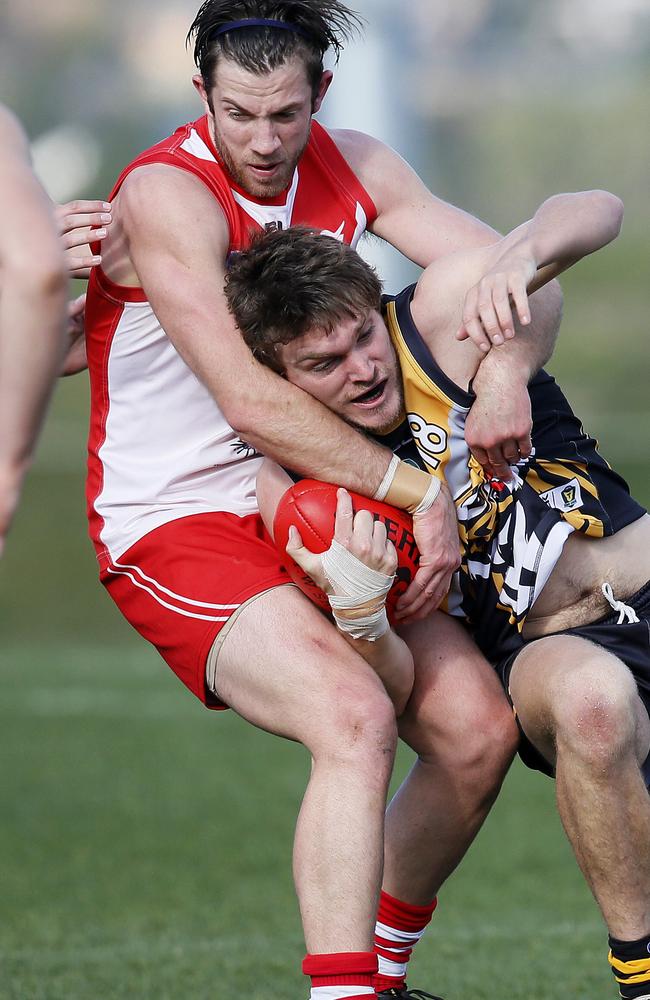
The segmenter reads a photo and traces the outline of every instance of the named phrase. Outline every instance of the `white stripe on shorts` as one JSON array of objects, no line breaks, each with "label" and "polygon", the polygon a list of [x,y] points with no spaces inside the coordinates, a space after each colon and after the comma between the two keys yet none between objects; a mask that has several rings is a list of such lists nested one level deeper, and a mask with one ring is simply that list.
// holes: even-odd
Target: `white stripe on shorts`
[{"label": "white stripe on shorts", "polygon": [[[209,607],[222,610],[229,610],[229,614],[219,616],[196,613],[174,605],[163,599],[150,587],[136,579],[134,575],[125,568],[115,568],[110,564],[106,569],[115,575],[123,575],[130,579],[133,584],[147,593],[162,606],[171,611],[183,616],[207,621],[222,622],[228,621],[232,612],[239,608],[240,604],[230,605],[212,605],[175,595],[177,599],[191,606],[202,607]],[[164,587],[159,588],[168,593]],[[113,564],[117,567],[120,564]],[[135,569],[137,567],[128,567]]]}]

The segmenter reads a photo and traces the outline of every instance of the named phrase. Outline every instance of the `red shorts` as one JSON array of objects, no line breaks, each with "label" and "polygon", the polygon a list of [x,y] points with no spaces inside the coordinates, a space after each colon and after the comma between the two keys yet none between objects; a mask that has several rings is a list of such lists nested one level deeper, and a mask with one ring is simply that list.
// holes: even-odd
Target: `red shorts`
[{"label": "red shorts", "polygon": [[177,519],[151,531],[100,572],[100,579],[127,620],[141,635],[154,645],[178,677],[208,708],[226,708],[207,688],[205,676],[206,659],[217,635],[246,600],[274,587],[291,582],[281,564],[277,551],[258,514],[242,517],[230,513],[214,512]]}]

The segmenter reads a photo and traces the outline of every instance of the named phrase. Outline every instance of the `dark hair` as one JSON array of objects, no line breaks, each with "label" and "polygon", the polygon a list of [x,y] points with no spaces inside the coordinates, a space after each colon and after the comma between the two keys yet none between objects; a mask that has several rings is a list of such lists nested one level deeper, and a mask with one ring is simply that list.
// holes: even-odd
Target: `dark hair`
[{"label": "dark hair", "polygon": [[[337,60],[343,45],[363,24],[359,15],[337,0],[204,0],[189,30],[186,41],[188,45],[194,36],[194,58],[208,92],[213,85],[214,70],[220,55],[230,58],[249,71],[256,73],[268,72],[283,64],[297,52],[304,60],[308,78],[315,97],[323,71],[323,55],[331,47]],[[255,17],[279,20],[297,27],[301,33],[268,26],[250,26],[215,35],[218,29],[229,22]]]},{"label": "dark hair", "polygon": [[381,283],[375,271],[349,246],[328,235],[301,226],[262,234],[247,251],[235,256],[226,278],[225,291],[229,308],[254,356],[280,374],[284,369],[278,359],[278,348],[302,336],[312,329],[331,331],[336,322],[381,307]]}]

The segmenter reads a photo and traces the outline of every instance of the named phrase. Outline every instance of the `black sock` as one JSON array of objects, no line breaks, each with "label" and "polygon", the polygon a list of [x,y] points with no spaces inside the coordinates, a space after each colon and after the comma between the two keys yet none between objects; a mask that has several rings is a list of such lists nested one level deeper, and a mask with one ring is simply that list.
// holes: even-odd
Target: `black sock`
[{"label": "black sock", "polygon": [[650,935],[634,941],[622,941],[609,936],[609,960],[615,979],[619,985],[621,997],[625,1000],[645,1000],[650,997]]}]

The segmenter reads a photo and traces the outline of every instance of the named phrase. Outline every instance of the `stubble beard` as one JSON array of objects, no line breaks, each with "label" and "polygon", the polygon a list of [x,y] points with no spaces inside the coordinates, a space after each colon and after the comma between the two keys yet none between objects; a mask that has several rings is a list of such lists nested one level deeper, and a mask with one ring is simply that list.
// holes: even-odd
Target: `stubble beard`
[{"label": "stubble beard", "polygon": [[308,144],[311,130],[311,122],[303,144],[291,163],[286,163],[272,183],[266,184],[259,183],[235,162],[226,144],[221,137],[217,128],[216,121],[212,118],[212,136],[215,148],[227,172],[235,184],[254,197],[263,199],[276,197],[286,190],[290,186],[296,167]]}]

